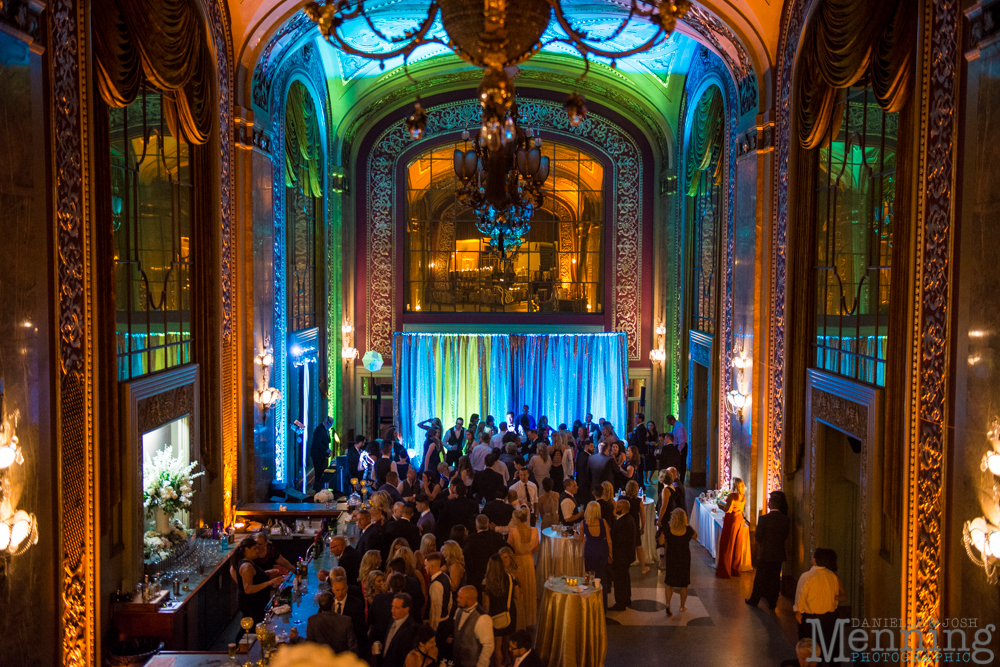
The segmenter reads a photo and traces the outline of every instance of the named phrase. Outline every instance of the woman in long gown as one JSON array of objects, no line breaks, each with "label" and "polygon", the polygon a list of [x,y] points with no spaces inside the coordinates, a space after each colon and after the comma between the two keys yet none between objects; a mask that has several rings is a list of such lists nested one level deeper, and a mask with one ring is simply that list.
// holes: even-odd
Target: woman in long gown
[{"label": "woman in long gown", "polygon": [[600,505],[596,502],[589,502],[584,513],[584,519],[580,524],[580,531],[577,535],[576,540],[584,542],[584,563],[585,571],[594,573],[595,577],[601,579],[604,609],[607,609],[608,572],[611,559],[611,548],[610,529],[607,522],[602,518]]},{"label": "woman in long gown", "polygon": [[536,624],[537,609],[536,582],[534,556],[539,550],[539,541],[538,532],[530,527],[528,513],[525,509],[520,509],[514,512],[514,526],[508,537],[508,541],[515,554],[515,559],[518,569],[519,588],[516,599],[517,615],[517,630],[524,629]]},{"label": "woman in long gown", "polygon": [[725,513],[723,524],[717,547],[716,577],[721,578],[739,577],[741,573],[743,556],[745,548],[744,540],[746,534],[740,531],[744,520],[743,515],[746,500],[744,482],[739,478],[733,478],[733,489],[724,502],[719,501],[719,506]]}]

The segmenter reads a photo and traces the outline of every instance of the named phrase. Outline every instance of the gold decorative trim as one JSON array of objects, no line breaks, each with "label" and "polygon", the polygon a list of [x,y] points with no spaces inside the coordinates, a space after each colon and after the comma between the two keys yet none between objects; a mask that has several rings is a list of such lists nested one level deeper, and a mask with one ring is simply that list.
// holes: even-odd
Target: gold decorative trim
[{"label": "gold decorative trim", "polygon": [[[912,330],[911,389],[907,474],[903,596],[902,604],[904,620],[908,627],[924,627],[942,617],[944,502],[946,497],[948,424],[949,344],[951,309],[952,237],[957,119],[957,103],[962,16],[957,0],[925,0],[921,38],[920,101],[916,233],[917,262],[912,302],[915,306]],[[933,652],[921,652],[912,661],[922,665],[938,664]],[[933,636],[925,632],[925,642]]]},{"label": "gold decorative trim", "polygon": [[54,0],[46,11],[51,52],[49,78],[52,88],[51,130],[53,177],[53,202],[57,239],[57,274],[60,376],[57,402],[57,453],[60,549],[62,665],[89,667],[98,663],[99,650],[96,632],[97,604],[96,598],[97,560],[96,463],[94,453],[93,397],[95,380],[91,347],[94,338],[93,315],[90,191],[88,170],[89,142],[86,2],[79,0]]}]

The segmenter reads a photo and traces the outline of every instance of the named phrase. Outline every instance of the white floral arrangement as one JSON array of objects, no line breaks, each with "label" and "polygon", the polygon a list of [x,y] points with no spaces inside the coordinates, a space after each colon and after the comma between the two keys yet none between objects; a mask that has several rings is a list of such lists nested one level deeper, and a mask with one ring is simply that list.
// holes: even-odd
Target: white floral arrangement
[{"label": "white floral arrangement", "polygon": [[328,489],[322,489],[314,494],[314,502],[319,503],[330,503],[334,502],[334,495],[332,491]]},{"label": "white floral arrangement", "polygon": [[307,642],[294,645],[282,645],[270,662],[271,667],[368,667],[366,663],[360,660],[355,654],[348,652],[334,653],[329,646]]},{"label": "white floral arrangement", "polygon": [[721,487],[716,493],[716,500],[723,503],[731,492],[728,487]]},{"label": "white floral arrangement", "polygon": [[179,521],[172,521],[170,533],[161,534],[155,530],[146,531],[143,538],[144,560],[148,562],[156,562],[166,559],[177,545],[190,537],[191,532],[183,527]]},{"label": "white floral arrangement", "polygon": [[197,461],[185,465],[171,455],[169,448],[165,447],[154,456],[148,470],[144,470],[143,490],[143,503],[147,517],[151,518],[156,508],[161,508],[166,515],[172,516],[178,512],[191,509],[193,492],[192,481],[204,472],[192,473],[198,465]]}]

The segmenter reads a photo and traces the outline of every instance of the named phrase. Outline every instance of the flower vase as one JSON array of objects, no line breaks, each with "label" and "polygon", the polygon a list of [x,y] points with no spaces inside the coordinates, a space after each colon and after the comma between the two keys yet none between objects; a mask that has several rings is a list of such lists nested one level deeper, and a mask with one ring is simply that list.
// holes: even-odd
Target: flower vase
[{"label": "flower vase", "polygon": [[158,507],[154,511],[155,531],[162,535],[168,535],[171,531],[171,521],[172,517],[166,513],[163,509]]}]

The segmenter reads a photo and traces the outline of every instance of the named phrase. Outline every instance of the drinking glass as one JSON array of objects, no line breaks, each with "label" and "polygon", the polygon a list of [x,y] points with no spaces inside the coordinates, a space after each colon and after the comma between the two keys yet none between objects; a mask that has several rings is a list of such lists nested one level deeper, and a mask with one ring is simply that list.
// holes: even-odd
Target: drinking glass
[{"label": "drinking glass", "polygon": [[228,652],[230,659],[230,664],[235,666],[236,662],[237,648],[237,643],[228,643]]}]

